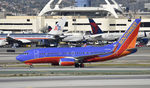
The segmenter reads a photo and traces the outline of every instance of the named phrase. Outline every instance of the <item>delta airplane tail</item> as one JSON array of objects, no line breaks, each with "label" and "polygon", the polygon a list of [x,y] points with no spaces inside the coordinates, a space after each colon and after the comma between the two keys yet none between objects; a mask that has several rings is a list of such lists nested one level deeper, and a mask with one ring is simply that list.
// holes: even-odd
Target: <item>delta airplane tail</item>
[{"label": "delta airplane tail", "polygon": [[93,19],[89,19],[89,20],[93,34],[99,34],[104,33],[102,31],[98,26]]},{"label": "delta airplane tail", "polygon": [[66,18],[64,17],[60,19],[56,25],[54,29],[51,30],[48,34],[58,35],[62,34],[63,30],[64,27],[66,22]]}]

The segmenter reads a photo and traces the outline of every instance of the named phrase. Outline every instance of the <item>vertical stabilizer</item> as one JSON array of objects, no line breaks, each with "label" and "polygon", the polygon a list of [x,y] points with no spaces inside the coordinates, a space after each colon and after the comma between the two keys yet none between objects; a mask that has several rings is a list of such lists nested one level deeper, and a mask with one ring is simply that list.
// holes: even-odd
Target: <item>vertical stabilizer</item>
[{"label": "vertical stabilizer", "polygon": [[135,20],[125,33],[124,32],[123,36],[121,36],[119,40],[115,43],[117,43],[117,49],[118,53],[121,53],[126,50],[129,49],[135,48],[137,38],[140,25],[141,21],[141,19],[135,19]]},{"label": "vertical stabilizer", "polygon": [[95,34],[99,34],[103,33],[101,29],[99,27],[95,22],[93,19],[89,19],[90,25],[91,25],[92,33]]},{"label": "vertical stabilizer", "polygon": [[63,30],[64,27],[66,22],[66,18],[64,17],[62,17],[58,22],[55,27],[55,28],[51,30],[48,34],[58,35],[62,34]]}]

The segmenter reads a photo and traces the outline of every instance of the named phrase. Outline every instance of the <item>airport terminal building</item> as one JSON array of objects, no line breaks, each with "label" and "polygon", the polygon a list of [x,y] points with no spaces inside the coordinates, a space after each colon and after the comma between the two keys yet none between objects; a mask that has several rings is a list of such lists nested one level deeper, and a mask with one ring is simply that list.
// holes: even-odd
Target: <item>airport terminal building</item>
[{"label": "airport terminal building", "polygon": [[[14,33],[40,33],[42,29],[48,30],[48,26],[51,26],[53,29],[55,26],[55,25],[61,17],[62,16],[7,16],[6,18],[2,19],[0,19],[0,32],[3,33],[13,32]],[[127,29],[134,19],[120,18],[94,18],[95,21],[103,31],[115,32],[124,31]],[[66,16],[67,20],[64,30],[69,31],[91,31],[91,28],[88,19],[88,17],[84,16]],[[150,31],[150,17],[148,17],[144,16],[143,18],[142,16],[142,21],[140,31]]]},{"label": "airport terminal building", "polygon": [[[142,21],[140,31],[150,31],[150,17],[149,15],[150,13],[138,13],[134,14],[130,12],[122,14],[120,13],[123,12],[123,11],[120,6],[115,2],[113,3],[116,3],[112,5],[111,6],[109,2],[106,3],[108,4],[100,5],[100,7],[68,7],[60,8],[59,5],[61,2],[61,0],[59,0],[56,4],[54,8],[49,8],[54,0],[50,0],[47,4],[39,14],[38,16],[8,16],[0,17],[0,33],[39,33],[43,30],[48,30],[49,27],[54,28],[56,23],[57,23],[60,18],[65,16],[67,19],[66,25],[65,26],[64,31],[91,31],[91,28],[89,23],[88,18],[93,18],[95,21],[104,32],[124,32],[134,20],[135,18],[140,17],[142,18]],[[45,14],[49,11],[49,15]],[[117,8],[117,12],[116,10]]]}]

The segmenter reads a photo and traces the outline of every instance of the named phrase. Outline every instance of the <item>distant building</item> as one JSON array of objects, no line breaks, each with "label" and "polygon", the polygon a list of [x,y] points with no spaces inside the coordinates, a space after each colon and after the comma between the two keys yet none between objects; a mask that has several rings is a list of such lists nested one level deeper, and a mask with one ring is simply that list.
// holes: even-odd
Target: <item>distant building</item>
[{"label": "distant building", "polygon": [[75,6],[80,7],[91,7],[91,0],[75,0],[76,4],[75,2]]},{"label": "distant building", "polygon": [[144,6],[144,8],[148,11],[150,11],[150,3],[145,3]]},{"label": "distant building", "polygon": [[0,12],[0,19],[5,18],[5,13],[4,12]]},{"label": "distant building", "polygon": [[[106,4],[102,4],[98,7],[74,7],[75,6],[67,7],[61,7],[61,1],[63,0],[60,0],[54,4],[54,1],[57,1],[55,0],[50,0],[45,6],[40,13],[39,16],[6,16],[6,18],[0,19],[0,31],[6,33],[6,32],[21,33],[38,33],[47,28],[47,29],[51,30],[51,28],[55,28],[55,25],[62,16],[65,16],[67,19],[66,26],[65,24],[64,30],[67,31],[91,31],[90,22],[89,24],[88,18],[94,18],[94,19],[96,22],[104,32],[115,32],[120,33],[118,32],[123,32],[129,27],[136,17],[141,17],[142,19],[142,21],[140,31],[149,32],[150,32],[150,15],[144,15],[146,14],[150,14],[150,13],[145,12],[134,14],[136,15],[132,15],[133,13],[130,14],[126,13],[123,15],[120,13],[118,12],[123,12],[121,6],[119,6],[115,0],[108,0],[104,0]],[[47,11],[50,15],[51,16],[44,16]],[[125,11],[130,13],[129,8]],[[87,6],[90,5],[84,2]],[[80,3],[82,3],[84,5],[81,1]],[[112,1],[113,3],[113,4],[111,3]],[[51,7],[53,6],[54,8]]]}]

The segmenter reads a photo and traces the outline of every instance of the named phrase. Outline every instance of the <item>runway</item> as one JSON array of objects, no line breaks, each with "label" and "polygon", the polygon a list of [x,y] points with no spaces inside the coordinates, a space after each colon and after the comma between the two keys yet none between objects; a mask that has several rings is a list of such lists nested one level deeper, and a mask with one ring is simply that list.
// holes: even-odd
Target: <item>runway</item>
[{"label": "runway", "polygon": [[66,68],[56,68],[53,67],[49,68],[31,68],[33,69],[29,68],[4,68],[6,69],[1,68],[0,71],[0,77],[24,77],[43,76],[78,76],[85,75],[89,76],[94,75],[149,75],[150,73],[150,68],[72,68],[74,67]]},{"label": "runway", "polygon": [[[105,68],[80,68],[66,67],[68,68],[57,67],[43,68],[45,67],[37,68],[21,68],[17,67],[19,68],[1,68],[0,70],[0,74],[26,74],[24,73],[30,74],[34,73],[41,74],[47,74],[52,73],[52,75],[46,76],[33,76],[21,75],[18,77],[0,77],[0,88],[111,88],[149,88],[150,86],[150,68]],[[124,73],[128,73],[131,75],[124,75]],[[138,74],[136,74],[132,75],[133,72],[138,73]],[[87,73],[88,73],[88,74],[84,75],[82,74],[81,73]],[[75,74],[74,76],[74,73],[80,73],[77,75]],[[94,74],[93,73],[100,73],[96,75]],[[117,75],[118,73],[120,74],[121,73],[123,75]],[[94,75],[90,75],[89,73],[92,73]],[[141,71],[141,75],[138,75],[140,73]],[[146,75],[147,71],[149,73]],[[56,76],[53,75],[56,73]],[[59,76],[58,73],[61,73]],[[113,76],[112,73],[113,73],[115,74]],[[104,74],[106,74],[108,75],[102,75]],[[69,73],[70,75],[67,74]],[[112,75],[109,75],[108,74],[110,74]],[[61,76],[64,75],[66,76]]]},{"label": "runway", "polygon": [[69,67],[71,68],[67,67],[64,68],[60,67],[53,67],[47,68],[43,67],[37,68],[21,68],[17,67],[19,68],[15,67],[17,68],[3,68],[5,69],[1,68],[0,71],[0,72],[5,71],[150,71],[150,68],[120,68],[122,67],[114,68],[109,67],[111,68],[104,67],[106,68],[79,68]]},{"label": "runway", "polygon": [[99,87],[106,88],[140,88],[149,88],[150,84],[150,75],[104,75],[102,76],[52,76],[28,77],[18,77],[4,78],[0,78],[0,87],[3,88],[101,88]]}]

